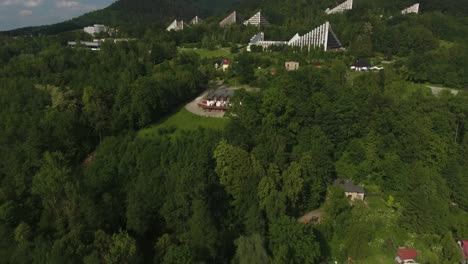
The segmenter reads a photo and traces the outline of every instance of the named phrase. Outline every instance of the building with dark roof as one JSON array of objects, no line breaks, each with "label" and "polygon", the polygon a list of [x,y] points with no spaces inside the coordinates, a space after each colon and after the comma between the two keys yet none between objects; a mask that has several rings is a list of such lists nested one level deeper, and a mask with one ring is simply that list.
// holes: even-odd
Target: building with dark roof
[{"label": "building with dark roof", "polygon": [[363,188],[359,186],[354,184],[351,180],[345,179],[338,179],[334,181],[334,185],[342,187],[344,191],[347,198],[352,201],[357,200],[364,200],[365,196],[365,192]]},{"label": "building with dark roof", "polygon": [[361,59],[359,60],[358,60],[354,63],[351,66],[351,70],[358,71],[369,71],[371,68],[372,67],[368,60]]}]

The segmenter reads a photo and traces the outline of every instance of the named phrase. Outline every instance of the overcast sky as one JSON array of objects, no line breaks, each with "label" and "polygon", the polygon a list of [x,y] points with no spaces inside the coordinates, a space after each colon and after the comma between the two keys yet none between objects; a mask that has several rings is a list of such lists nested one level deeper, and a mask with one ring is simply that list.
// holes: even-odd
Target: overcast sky
[{"label": "overcast sky", "polygon": [[73,18],[90,11],[103,8],[111,4],[114,0],[0,0],[0,31],[12,29],[29,26],[37,26],[60,22]]}]

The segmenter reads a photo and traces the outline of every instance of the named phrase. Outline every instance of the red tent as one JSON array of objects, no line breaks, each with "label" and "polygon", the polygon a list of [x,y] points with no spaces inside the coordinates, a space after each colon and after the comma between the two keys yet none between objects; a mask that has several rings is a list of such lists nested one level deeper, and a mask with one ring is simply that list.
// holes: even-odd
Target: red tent
[{"label": "red tent", "polygon": [[408,260],[416,258],[418,255],[417,250],[415,249],[410,249],[404,248],[406,249],[399,249],[398,252],[398,256],[403,260]]}]

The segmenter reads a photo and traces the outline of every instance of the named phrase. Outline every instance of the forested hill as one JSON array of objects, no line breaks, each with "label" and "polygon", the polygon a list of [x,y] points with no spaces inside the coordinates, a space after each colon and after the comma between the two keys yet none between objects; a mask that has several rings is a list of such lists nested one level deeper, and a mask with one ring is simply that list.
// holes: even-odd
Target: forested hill
[{"label": "forested hill", "polygon": [[[421,2],[421,13],[402,15],[400,11],[418,0],[355,0],[355,8],[344,13],[327,16],[324,11],[343,0],[122,0],[107,8],[58,25],[44,28],[29,28],[30,32],[53,34],[68,31],[62,34],[25,37],[0,36],[0,264],[32,263],[69,264],[201,264],[323,264],[327,263],[394,264],[398,249],[405,247],[419,254],[415,262],[422,264],[458,264],[464,258],[456,240],[468,240],[468,13],[460,0]],[[294,33],[305,34],[328,19],[345,49],[329,52],[322,49],[275,46],[266,51],[256,46],[247,52],[245,46],[259,28],[245,25],[219,26],[221,18],[236,9],[245,19],[261,9],[272,25],[263,29],[267,40],[288,40]],[[68,41],[93,39],[82,30],[67,31],[94,23],[102,23],[116,28],[127,41],[103,41],[99,50],[67,46]],[[211,99],[211,88],[224,92],[234,89],[225,118],[208,118],[196,102]],[[205,19],[203,23],[168,33],[164,27],[174,19],[190,19],[196,14]],[[375,71],[353,71],[353,64],[375,66]],[[294,71],[285,68],[286,61],[299,67]],[[350,198],[340,182],[352,187]],[[363,200],[349,201],[355,193]],[[223,70],[213,66],[223,60]]]},{"label": "forested hill", "polygon": [[126,28],[130,30],[147,27],[155,25],[164,25],[174,19],[191,19],[196,15],[205,17],[223,14],[243,1],[244,0],[121,0],[116,2],[104,9],[88,13],[84,15],[65,22],[46,26],[22,28],[6,32],[11,35],[38,34],[56,34],[71,30],[78,29],[88,25],[97,23]]},{"label": "forested hill", "polygon": [[[133,31],[138,30],[142,31],[151,26],[162,26],[174,19],[190,19],[196,15],[204,18],[221,16],[233,10],[243,11],[247,13],[257,9],[261,9],[268,13],[272,22],[282,23],[291,20],[310,20],[311,16],[323,15],[321,11],[342,2],[341,0],[322,0],[318,1],[310,0],[212,0],[119,0],[107,8],[89,13],[74,19],[53,25],[23,28],[10,31],[5,33],[12,35],[39,34],[56,34],[76,29],[92,24],[99,23],[118,27]],[[439,12],[459,16],[468,16],[468,5],[466,1],[452,0],[420,0],[424,12]],[[354,5],[356,10],[367,11],[371,10],[397,11],[412,4],[415,1],[405,0],[386,1],[382,0],[356,0]]]}]

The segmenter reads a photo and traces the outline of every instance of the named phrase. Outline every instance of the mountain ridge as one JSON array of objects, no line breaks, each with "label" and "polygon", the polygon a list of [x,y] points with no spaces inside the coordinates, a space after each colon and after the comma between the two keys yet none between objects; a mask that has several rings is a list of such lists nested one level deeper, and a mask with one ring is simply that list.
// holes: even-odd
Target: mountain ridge
[{"label": "mountain ridge", "polygon": [[[104,9],[93,11],[67,21],[50,25],[27,27],[1,32],[8,35],[52,35],[81,28],[93,24],[101,24],[132,29],[153,26],[163,27],[170,21],[174,19],[190,19],[197,15],[203,18],[226,15],[233,10],[243,11],[261,9],[267,12],[272,19],[281,22],[290,20],[307,18],[311,11],[325,10],[326,7],[331,7],[342,2],[341,0],[324,0],[320,1],[304,0],[294,1],[262,0],[156,0],[119,0]],[[423,12],[437,11],[457,16],[468,16],[468,6],[457,0],[421,0],[420,2]],[[409,6],[416,2],[411,0],[397,0],[390,3],[383,0],[354,0],[354,9],[364,12],[370,8],[395,9],[395,7],[402,8]],[[299,14],[297,18],[288,16],[295,13]]]}]

